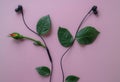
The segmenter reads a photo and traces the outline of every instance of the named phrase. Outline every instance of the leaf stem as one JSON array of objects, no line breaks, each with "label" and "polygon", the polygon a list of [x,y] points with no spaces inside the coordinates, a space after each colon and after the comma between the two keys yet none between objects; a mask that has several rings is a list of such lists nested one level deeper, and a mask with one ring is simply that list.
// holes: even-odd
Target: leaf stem
[{"label": "leaf stem", "polygon": [[63,78],[62,82],[64,82],[65,78],[63,66],[63,59],[68,51],[70,50],[74,43],[76,38],[76,36],[80,28],[84,22],[85,20],[91,12],[93,10],[90,10],[84,17],[80,23],[75,34],[75,36],[73,40],[73,44],[64,52],[60,60],[60,64],[62,73]]},{"label": "leaf stem", "polygon": [[53,68],[53,62],[52,57],[50,53],[49,49],[43,37],[41,36],[36,32],[30,28],[27,24],[25,20],[23,10],[22,12],[22,16],[23,22],[27,29],[29,30],[41,38],[45,46],[46,51],[48,55],[51,65],[51,73],[49,82],[52,82],[52,78]]},{"label": "leaf stem", "polygon": [[43,44],[39,41],[29,37],[23,36],[24,39],[27,39],[33,41],[34,43],[38,43],[35,45],[43,46],[41,47],[46,48],[44,44]]},{"label": "leaf stem", "polygon": [[24,38],[32,41],[38,41],[34,39],[29,37],[23,36]]}]

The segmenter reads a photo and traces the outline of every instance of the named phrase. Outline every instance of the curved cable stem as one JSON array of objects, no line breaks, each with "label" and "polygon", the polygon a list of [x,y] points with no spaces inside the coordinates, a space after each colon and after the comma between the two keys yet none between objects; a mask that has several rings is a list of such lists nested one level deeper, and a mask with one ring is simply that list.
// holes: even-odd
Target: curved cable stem
[{"label": "curved cable stem", "polygon": [[43,37],[41,36],[36,32],[29,27],[26,22],[24,17],[24,13],[22,11],[22,17],[24,25],[26,26],[28,30],[29,30],[35,34],[40,37],[43,42],[45,46],[45,48],[47,52],[51,65],[51,69],[50,82],[52,82],[52,78],[53,68],[53,61],[48,47]]},{"label": "curved cable stem", "polygon": [[64,82],[65,74],[64,76],[64,71],[62,63],[62,61],[67,52],[72,48],[70,46],[64,53],[61,58],[60,61],[60,63],[62,74],[63,77],[62,82]]},{"label": "curved cable stem", "polygon": [[84,22],[85,20],[88,16],[92,10],[90,10],[84,17],[79,25],[75,35],[75,39],[74,37],[75,40],[77,34],[80,29],[80,28]]},{"label": "curved cable stem", "polygon": [[64,82],[65,78],[63,66],[63,59],[65,55],[68,55],[66,53],[70,50],[73,45],[75,41],[76,37],[77,34],[80,29],[80,28],[84,22],[85,20],[91,12],[93,10],[90,10],[84,17],[78,27],[76,32],[75,37],[74,37],[72,46],[69,47],[63,54],[60,60],[60,64],[62,73],[63,78],[62,82]]}]

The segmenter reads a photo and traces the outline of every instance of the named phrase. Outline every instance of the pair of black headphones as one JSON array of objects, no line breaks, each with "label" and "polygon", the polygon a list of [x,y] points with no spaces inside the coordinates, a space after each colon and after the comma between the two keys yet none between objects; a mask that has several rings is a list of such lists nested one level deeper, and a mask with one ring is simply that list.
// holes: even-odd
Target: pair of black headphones
[{"label": "pair of black headphones", "polygon": [[[23,13],[23,9],[22,5],[18,5],[18,7],[14,10],[18,13]],[[89,12],[89,14],[92,10],[94,14],[97,15],[98,14],[97,7],[98,6],[93,6]]]},{"label": "pair of black headphones", "polygon": [[[92,13],[97,16],[98,15],[97,6],[94,5],[88,12],[84,17],[81,22],[80,25],[79,25],[77,30],[76,33],[77,35],[77,33],[79,30],[82,24],[89,14]],[[25,20],[24,16],[23,9],[22,5],[18,5],[18,6],[15,10],[16,13],[22,14],[23,21],[26,27],[32,32],[38,35],[37,33],[30,28],[29,27],[26,23]],[[48,47],[46,45],[46,50],[48,54],[52,67],[50,68],[53,68],[53,63],[52,58],[49,51]],[[68,48],[62,56],[60,63],[61,62],[62,62],[62,60],[64,56],[69,50],[71,48]],[[62,65],[62,63],[61,64],[61,68],[63,76],[63,82],[64,82],[64,73]],[[43,41],[44,43],[44,39],[40,36]],[[50,82],[51,82],[51,76],[50,78]],[[76,37],[76,35],[74,36]],[[46,43],[45,42],[45,44],[46,44]]]}]

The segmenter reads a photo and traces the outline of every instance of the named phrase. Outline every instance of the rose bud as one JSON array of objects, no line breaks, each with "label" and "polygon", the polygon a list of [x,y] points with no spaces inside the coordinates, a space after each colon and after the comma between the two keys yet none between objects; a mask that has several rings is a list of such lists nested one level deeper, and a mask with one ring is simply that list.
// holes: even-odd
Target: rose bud
[{"label": "rose bud", "polygon": [[15,32],[9,35],[9,36],[15,39],[23,39],[25,37],[23,36],[18,33]]}]

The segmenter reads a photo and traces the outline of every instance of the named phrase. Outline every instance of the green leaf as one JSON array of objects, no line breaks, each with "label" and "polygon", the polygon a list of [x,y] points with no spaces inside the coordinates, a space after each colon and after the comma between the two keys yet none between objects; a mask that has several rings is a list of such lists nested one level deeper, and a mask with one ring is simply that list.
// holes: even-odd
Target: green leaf
[{"label": "green leaf", "polygon": [[59,27],[58,32],[58,36],[59,42],[60,42],[62,46],[67,47],[71,46],[73,43],[73,38],[70,32],[65,28]]},{"label": "green leaf", "polygon": [[48,14],[47,16],[43,16],[42,19],[41,17],[36,26],[36,31],[37,31],[39,35],[43,35],[47,34],[50,30],[51,26],[51,22],[50,17]]},{"label": "green leaf", "polygon": [[65,80],[65,82],[77,82],[80,78],[76,76],[72,75],[68,76]]},{"label": "green leaf", "polygon": [[40,67],[37,67],[36,69],[39,74],[43,76],[49,76],[50,74],[50,69],[48,67],[44,66]]},{"label": "green leaf", "polygon": [[97,37],[100,32],[93,27],[89,26],[86,27],[82,29],[77,33],[76,38],[79,43],[79,44],[83,44],[84,45],[93,43],[94,41]]},{"label": "green leaf", "polygon": [[43,46],[41,47],[45,48],[45,44],[44,46],[40,41],[35,40],[33,44],[37,46]]}]

